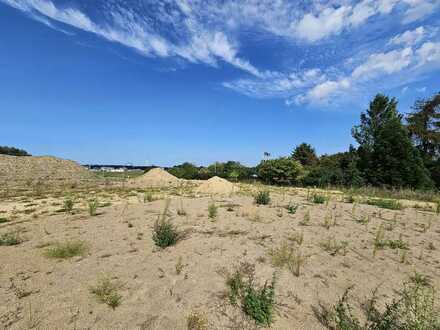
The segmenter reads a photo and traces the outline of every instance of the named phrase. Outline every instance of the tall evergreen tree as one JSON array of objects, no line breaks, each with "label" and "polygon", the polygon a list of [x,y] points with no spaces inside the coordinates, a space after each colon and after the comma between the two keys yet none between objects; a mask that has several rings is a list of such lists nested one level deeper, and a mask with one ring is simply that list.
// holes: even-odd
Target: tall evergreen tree
[{"label": "tall evergreen tree", "polygon": [[431,98],[426,100],[420,100],[416,102],[411,113],[408,114],[406,118],[407,122],[407,127],[411,137],[422,155],[425,165],[428,169],[437,187],[440,187],[440,92]]},{"label": "tall evergreen tree", "polygon": [[385,186],[404,187],[423,188],[432,186],[432,181],[419,153],[412,143],[407,130],[402,123],[402,115],[397,112],[397,102],[394,98],[390,99],[384,95],[378,94],[370,104],[369,108],[366,112],[361,114],[361,123],[353,128],[352,133],[359,145],[358,151],[359,157],[358,165],[366,181],[372,185]]},{"label": "tall evergreen tree", "polygon": [[301,165],[306,166],[312,166],[317,164],[318,162],[318,158],[316,154],[315,150],[311,145],[306,143],[302,143],[296,147],[292,153],[292,158],[297,161],[301,163]]}]

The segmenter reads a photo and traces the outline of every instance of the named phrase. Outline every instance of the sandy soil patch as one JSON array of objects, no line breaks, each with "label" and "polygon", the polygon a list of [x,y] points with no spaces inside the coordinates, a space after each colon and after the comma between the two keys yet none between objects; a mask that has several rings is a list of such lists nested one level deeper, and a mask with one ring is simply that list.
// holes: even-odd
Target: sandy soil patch
[{"label": "sandy soil patch", "polygon": [[[256,280],[260,285],[277,273],[275,293],[276,313],[273,329],[325,329],[314,314],[317,306],[334,304],[347,287],[354,285],[352,294],[360,303],[379,285],[381,301],[388,301],[414,271],[428,275],[436,289],[440,288],[440,218],[434,213],[408,208],[395,211],[362,204],[350,204],[334,199],[326,204],[312,204],[304,195],[289,189],[281,194],[271,193],[271,205],[257,206],[250,195],[192,198],[177,196],[156,195],[170,198],[169,218],[177,229],[186,235],[176,245],[162,250],[155,246],[152,239],[153,227],[165,204],[164,199],[144,203],[136,191],[118,197],[110,194],[100,197],[101,201],[113,199],[111,205],[104,204],[92,218],[87,212],[86,198],[76,204],[74,213],[54,212],[62,206],[63,199],[51,199],[34,207],[39,217],[20,213],[16,219],[0,224],[0,235],[12,231],[18,232],[23,243],[13,246],[0,246],[0,328],[13,329],[33,328],[48,329],[186,329],[186,317],[194,311],[206,314],[210,329],[255,329],[254,325],[238,307],[231,305],[228,299],[225,275],[243,263],[254,265]],[[286,243],[302,252],[306,259],[297,277],[287,268],[274,267],[270,252]],[[121,304],[114,309],[99,301],[91,290],[104,277],[116,284]],[[83,255],[63,260],[48,258],[46,253],[54,243],[81,242],[88,248]],[[388,240],[403,239],[409,250],[385,248],[374,252],[374,240],[380,227]],[[0,205],[0,217],[9,216],[11,209],[27,209],[21,205],[30,203],[26,200],[3,201]],[[208,208],[214,202],[218,210],[215,218],[208,218]],[[49,214],[41,213],[41,208],[56,202]],[[335,252],[330,243],[345,245]],[[295,213],[289,213],[289,206],[298,206]],[[301,244],[295,243],[301,235],[303,239]]]}]

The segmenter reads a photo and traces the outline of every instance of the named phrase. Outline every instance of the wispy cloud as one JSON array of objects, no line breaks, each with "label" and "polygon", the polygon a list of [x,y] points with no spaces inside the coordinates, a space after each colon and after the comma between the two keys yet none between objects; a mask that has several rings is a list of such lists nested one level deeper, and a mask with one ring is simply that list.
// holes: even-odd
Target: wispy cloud
[{"label": "wispy cloud", "polygon": [[[421,24],[405,31],[405,25],[428,18],[440,8],[440,0],[318,0],[302,1],[280,0],[130,0],[96,0],[93,5],[99,5],[99,10],[91,11],[87,0],[73,0],[68,3],[54,0],[0,0],[48,26],[69,34],[76,29],[94,34],[109,41],[126,46],[147,57],[178,58],[190,63],[201,63],[217,68],[226,63],[238,69],[243,75],[237,79],[225,82],[223,86],[248,96],[266,98],[284,98],[288,104],[324,102],[333,97],[350,93],[360,86],[384,77],[409,72],[415,77],[428,67],[437,67],[440,62],[440,48],[438,29]],[[276,69],[265,63],[263,69],[257,60],[249,60],[256,54],[244,51],[248,39],[243,40],[242,35],[284,41],[287,50],[310,49],[318,53],[305,52],[302,58],[297,59],[293,69],[291,65],[273,65]],[[362,35],[362,27],[369,28],[375,21],[379,22],[371,32],[380,30],[383,21],[388,18],[402,27],[399,33],[386,40],[378,39],[376,49],[360,44],[358,54],[339,58],[331,44],[342,34],[345,38],[352,33]],[[261,43],[261,53],[271,52],[270,48]],[[314,62],[312,66],[302,65],[307,60]],[[354,36],[350,39],[354,43],[358,37]],[[353,46],[353,54],[358,49]]]}]

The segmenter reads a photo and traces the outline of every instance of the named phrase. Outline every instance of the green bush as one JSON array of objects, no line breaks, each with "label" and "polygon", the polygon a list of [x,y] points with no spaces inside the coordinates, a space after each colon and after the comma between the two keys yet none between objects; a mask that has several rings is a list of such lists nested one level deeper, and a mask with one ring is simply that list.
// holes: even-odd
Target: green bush
[{"label": "green bush", "polygon": [[436,298],[435,291],[426,277],[417,274],[404,284],[403,289],[398,292],[396,297],[391,302],[386,304],[384,308],[379,308],[377,301],[377,289],[372,296],[363,306],[364,317],[365,321],[361,322],[359,318],[353,313],[354,309],[349,300],[349,292],[351,288],[347,289],[341,298],[331,311],[325,311],[320,313],[320,320],[328,329],[339,330],[436,330],[440,330],[440,324],[439,311],[436,305]]},{"label": "green bush", "polygon": [[287,184],[289,185],[298,182],[298,179],[303,172],[303,168],[301,164],[291,158],[287,157],[280,157],[282,158],[268,160],[264,160],[258,165],[257,170],[258,174],[261,179],[267,183],[274,184]]},{"label": "green bush", "polygon": [[327,197],[323,195],[317,194],[313,194],[311,197],[311,201],[316,204],[322,204],[326,202],[327,201]]},{"label": "green bush", "polygon": [[90,216],[95,216],[99,205],[99,203],[97,199],[92,199],[88,201],[88,211]]},{"label": "green bush", "polygon": [[269,326],[273,321],[273,316],[274,312],[273,309],[275,294],[275,288],[274,290],[275,282],[273,278],[272,283],[268,285],[267,281],[263,287],[259,288],[254,285],[250,280],[246,286],[243,300],[243,308],[244,312],[252,318],[259,325]]},{"label": "green bush", "polygon": [[[234,305],[240,304],[240,306],[245,313],[255,321],[258,326],[270,326],[273,321],[274,317],[275,291],[275,275],[274,275],[270,284],[266,283],[260,287],[256,285],[254,277],[254,268],[252,267],[246,271],[242,269],[237,270],[230,276],[228,278],[226,283],[229,289],[229,296],[230,302]],[[245,279],[245,274],[248,277]]]},{"label": "green bush", "polygon": [[286,206],[286,208],[289,214],[295,214],[298,209],[299,205],[295,204],[288,203],[290,204]]},{"label": "green bush", "polygon": [[173,225],[169,219],[167,219],[168,213],[169,204],[169,200],[167,200],[163,211],[156,221],[154,225],[153,232],[153,240],[156,245],[161,248],[165,248],[172,245],[176,244],[180,236],[178,231]]},{"label": "green bush", "polygon": [[74,200],[72,196],[66,196],[63,202],[63,210],[67,213],[72,213],[73,211],[74,204]]},{"label": "green bush", "polygon": [[259,191],[255,196],[255,203],[258,205],[267,205],[269,204],[271,200],[269,191]]}]

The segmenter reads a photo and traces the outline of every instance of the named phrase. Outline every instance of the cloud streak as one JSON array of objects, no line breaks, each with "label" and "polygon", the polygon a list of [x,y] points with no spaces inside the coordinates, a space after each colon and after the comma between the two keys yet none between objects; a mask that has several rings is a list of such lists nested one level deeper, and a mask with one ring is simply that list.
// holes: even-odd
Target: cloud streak
[{"label": "cloud streak", "polygon": [[[306,2],[283,0],[222,0],[132,0],[128,2],[123,0],[97,0],[93,3],[100,6],[93,12],[86,0],[73,0],[68,6],[54,0],[0,0],[3,3],[17,9],[51,28],[70,34],[69,27],[94,34],[106,40],[126,46],[147,57],[170,58],[179,58],[191,63],[200,63],[214,67],[219,67],[226,63],[246,74],[240,78],[222,83],[224,87],[252,97],[267,98],[285,98],[287,104],[326,102],[329,98],[341,95],[379,78],[409,72],[416,75],[427,67],[436,67],[440,61],[440,48],[438,38],[438,29],[421,25],[396,34],[378,49],[365,50],[356,58],[333,58],[333,63],[302,67],[301,63],[309,58],[330,56],[331,52],[318,47],[331,44],[340,34],[347,35],[363,27],[368,28],[371,21],[397,18],[402,26],[427,18],[440,8],[439,0],[311,0]],[[243,33],[265,40],[278,38],[286,44],[286,49],[314,49],[322,52],[314,55],[308,54],[298,61],[295,69],[285,65],[276,69],[263,69],[247,58],[255,54],[243,52]],[[268,51],[263,43],[262,52]]]}]

